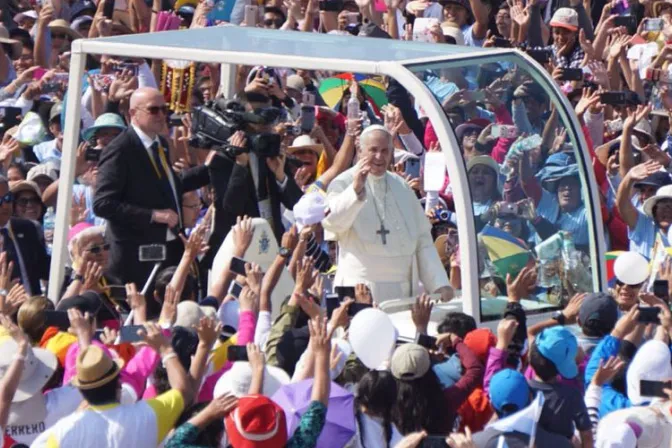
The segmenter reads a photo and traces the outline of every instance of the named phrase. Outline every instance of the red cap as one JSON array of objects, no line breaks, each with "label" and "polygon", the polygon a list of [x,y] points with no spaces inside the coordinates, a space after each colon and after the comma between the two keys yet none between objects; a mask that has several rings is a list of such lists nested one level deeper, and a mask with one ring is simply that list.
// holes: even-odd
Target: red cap
[{"label": "red cap", "polygon": [[464,339],[465,344],[484,364],[487,360],[488,353],[490,348],[496,346],[496,338],[490,330],[486,328],[482,328],[471,331],[467,334]]},{"label": "red cap", "polygon": [[269,398],[262,395],[251,395],[240,398],[236,409],[227,416],[225,420],[226,431],[229,443],[235,448],[274,448],[286,446],[287,438],[287,430],[284,410]]}]

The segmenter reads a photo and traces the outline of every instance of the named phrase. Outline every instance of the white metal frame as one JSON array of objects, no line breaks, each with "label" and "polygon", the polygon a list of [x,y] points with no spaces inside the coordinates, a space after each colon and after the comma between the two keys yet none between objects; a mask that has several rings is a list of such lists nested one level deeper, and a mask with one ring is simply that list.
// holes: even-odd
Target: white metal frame
[{"label": "white metal frame", "polygon": [[[70,75],[68,94],[59,190],[48,296],[54,301],[59,297],[67,255],[67,237],[75,169],[76,153],[79,132],[82,83],[86,54],[108,54],[125,57],[163,59],[175,59],[224,64],[262,65],[319,70],[348,71],[366,74],[380,74],[392,77],[402,84],[414,98],[422,103],[425,112],[433,124],[444,154],[454,193],[460,246],[469,247],[476,237],[471,198],[465,165],[461,157],[457,140],[450,124],[441,107],[427,88],[406,66],[412,64],[471,59],[468,55],[460,54],[401,61],[367,61],[318,58],[259,53],[205,50],[118,43],[84,39],[73,41],[71,52]],[[462,250],[461,261],[463,277],[469,281],[463,283],[463,310],[474,317],[480,323],[481,318],[479,293],[477,252]],[[555,94],[564,109],[562,115],[577,130],[582,129],[573,114],[567,112],[572,109],[566,98],[547,74],[542,70],[537,69],[535,63],[525,54],[508,50],[493,50],[493,54],[500,53],[504,55],[516,54],[527,60],[546,88]],[[586,204],[595,223],[600,229],[601,217],[599,203],[595,179],[587,152],[581,152],[580,163],[590,185],[589,191],[591,204]],[[600,275],[595,281],[597,289],[605,284],[604,254],[605,248],[602,232],[595,231],[594,236],[597,265]],[[577,136],[583,148],[587,144],[579,131]],[[480,59],[488,56],[480,54],[472,57]]]}]

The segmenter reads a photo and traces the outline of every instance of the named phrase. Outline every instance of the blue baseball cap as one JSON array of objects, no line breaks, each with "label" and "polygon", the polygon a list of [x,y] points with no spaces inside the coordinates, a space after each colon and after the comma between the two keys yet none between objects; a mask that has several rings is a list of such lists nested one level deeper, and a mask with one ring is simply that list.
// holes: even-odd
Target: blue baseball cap
[{"label": "blue baseball cap", "polygon": [[555,326],[544,330],[536,337],[535,344],[541,355],[550,360],[555,366],[560,374],[565,378],[570,379],[575,378],[578,374],[578,370],[575,359],[577,352],[577,341],[574,335],[568,330],[561,326]]},{"label": "blue baseball cap", "polygon": [[491,377],[489,389],[489,398],[494,409],[500,414],[503,412],[503,408],[508,405],[516,405],[516,412],[526,407],[530,401],[530,390],[526,378],[519,372],[512,369],[503,369]]}]

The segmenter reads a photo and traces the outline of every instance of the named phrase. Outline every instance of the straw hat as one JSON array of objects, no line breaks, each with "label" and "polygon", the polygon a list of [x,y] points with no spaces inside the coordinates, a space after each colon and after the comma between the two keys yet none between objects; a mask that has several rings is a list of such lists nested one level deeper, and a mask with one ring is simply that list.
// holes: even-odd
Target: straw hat
[{"label": "straw hat", "polygon": [[653,218],[653,209],[658,202],[662,200],[671,199],[672,201],[672,185],[667,185],[660,188],[653,197],[648,198],[643,205],[643,210],[646,215]]},{"label": "straw hat", "polygon": [[95,345],[91,345],[78,354],[76,365],[77,371],[76,377],[72,379],[72,384],[76,387],[83,390],[88,390],[97,388],[109,383],[118,376],[124,363],[122,359],[112,359],[99,347]]},{"label": "straw hat", "polygon": [[52,21],[47,25],[52,34],[55,33],[59,33],[67,35],[71,40],[82,38],[81,34],[71,28],[69,23],[63,19],[57,19]]},{"label": "straw hat", "polygon": [[288,148],[287,152],[291,155],[301,150],[310,150],[314,152],[318,159],[324,150],[324,146],[318,143],[314,140],[308,135],[300,135],[294,139],[292,145]]},{"label": "straw hat", "polygon": [[0,25],[0,44],[9,44],[11,47],[11,53],[10,58],[14,60],[19,58],[22,52],[23,44],[19,40],[11,39],[9,32],[6,27]]}]

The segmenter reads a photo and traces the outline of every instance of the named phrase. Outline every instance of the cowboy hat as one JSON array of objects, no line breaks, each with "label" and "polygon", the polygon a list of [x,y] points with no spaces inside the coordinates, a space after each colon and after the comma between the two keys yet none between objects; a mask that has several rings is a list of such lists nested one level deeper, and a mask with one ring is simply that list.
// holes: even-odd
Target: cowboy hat
[{"label": "cowboy hat", "polygon": [[294,139],[292,145],[287,149],[287,153],[291,155],[299,151],[304,150],[309,150],[314,152],[317,155],[318,159],[324,150],[324,146],[318,143],[314,140],[308,135],[300,135]]},{"label": "cowboy hat", "polygon": [[672,185],[667,185],[658,189],[658,190],[654,196],[649,198],[644,202],[643,206],[643,210],[646,215],[653,218],[653,209],[659,201],[668,199],[672,201]]},{"label": "cowboy hat", "polygon": [[80,351],[77,357],[76,366],[77,372],[75,378],[72,379],[72,384],[79,389],[88,390],[97,388],[109,383],[119,375],[124,364],[123,360],[119,358],[114,360],[104,352],[101,348],[96,345],[92,345]]},{"label": "cowboy hat", "polygon": [[68,36],[72,40],[82,38],[81,34],[71,28],[69,23],[63,19],[57,19],[52,21],[48,25],[49,30],[52,34],[57,33],[63,34]]},{"label": "cowboy hat", "polygon": [[[26,351],[23,370],[18,386],[12,399],[12,403],[16,403],[25,401],[37,394],[41,394],[42,389],[47,383],[56,369],[58,361],[55,355],[51,352],[47,350],[39,348],[33,348],[29,346]],[[13,361],[13,357],[18,354],[18,344],[12,338],[5,338],[0,345],[0,374],[3,378]]]},{"label": "cowboy hat", "polygon": [[11,53],[10,58],[14,60],[19,58],[22,52],[23,44],[19,40],[11,39],[9,32],[6,27],[0,24],[0,44],[9,44],[11,49]]}]

